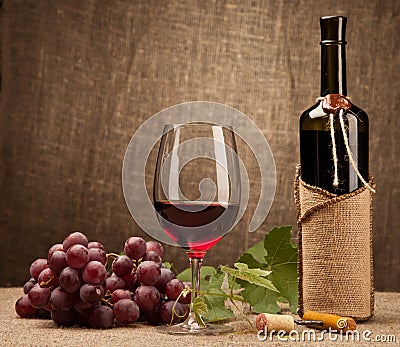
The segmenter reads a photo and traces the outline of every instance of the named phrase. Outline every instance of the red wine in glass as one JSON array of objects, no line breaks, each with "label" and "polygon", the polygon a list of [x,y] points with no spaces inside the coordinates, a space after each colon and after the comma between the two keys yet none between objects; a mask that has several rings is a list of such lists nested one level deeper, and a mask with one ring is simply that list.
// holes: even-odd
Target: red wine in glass
[{"label": "red wine in glass", "polygon": [[190,258],[195,257],[202,258],[209,249],[222,239],[224,233],[232,227],[239,208],[239,204],[232,204],[224,205],[219,203],[195,202],[187,202],[181,201],[177,202],[165,201],[156,201],[154,205],[158,215],[159,222],[168,236],[185,250]]},{"label": "red wine in glass", "polygon": [[[202,122],[180,124],[165,126],[159,149],[155,173],[153,191],[154,205],[159,223],[168,237],[177,245],[183,248],[189,257],[192,271],[192,287],[194,291],[191,296],[193,302],[200,290],[200,270],[203,258],[208,250],[215,245],[230,231],[237,221],[241,192],[239,164],[234,133],[231,127]],[[177,325],[160,327],[161,331],[171,334],[218,334],[232,331],[231,327],[224,325],[205,324],[201,316],[191,311],[187,320]]]}]

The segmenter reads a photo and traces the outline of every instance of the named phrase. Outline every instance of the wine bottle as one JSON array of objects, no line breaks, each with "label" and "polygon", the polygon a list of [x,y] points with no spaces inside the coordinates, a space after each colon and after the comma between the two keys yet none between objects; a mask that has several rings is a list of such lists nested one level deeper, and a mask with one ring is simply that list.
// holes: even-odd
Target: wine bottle
[{"label": "wine bottle", "polygon": [[[367,185],[368,177],[369,126],[367,114],[361,109],[353,104],[347,96],[346,74],[345,35],[347,18],[342,16],[320,17],[321,35],[321,91],[317,103],[302,113],[300,120],[300,151],[301,177],[304,182],[338,195],[348,193],[362,186]],[[359,177],[360,174],[364,181]]]}]

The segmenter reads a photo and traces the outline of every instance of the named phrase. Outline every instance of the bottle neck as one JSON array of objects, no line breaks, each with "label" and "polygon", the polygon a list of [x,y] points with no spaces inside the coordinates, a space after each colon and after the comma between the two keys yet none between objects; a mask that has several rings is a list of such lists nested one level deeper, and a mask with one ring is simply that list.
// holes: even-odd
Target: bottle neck
[{"label": "bottle neck", "polygon": [[329,94],[338,94],[347,95],[346,74],[346,66],[345,43],[333,42],[335,43],[321,43],[321,90],[320,95],[325,96]]}]

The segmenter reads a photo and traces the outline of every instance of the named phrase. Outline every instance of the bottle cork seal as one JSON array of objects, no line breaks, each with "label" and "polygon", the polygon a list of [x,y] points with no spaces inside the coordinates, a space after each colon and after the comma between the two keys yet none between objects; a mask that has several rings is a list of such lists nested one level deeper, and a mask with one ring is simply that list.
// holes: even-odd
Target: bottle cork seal
[{"label": "bottle cork seal", "polygon": [[275,332],[284,331],[288,333],[294,329],[294,320],[292,316],[286,315],[282,315],[263,313],[259,313],[261,314],[257,315],[255,324],[258,331],[267,329],[269,331],[275,330]]},{"label": "bottle cork seal", "polygon": [[348,97],[344,95],[340,94],[327,94],[322,100],[322,108],[325,112],[329,114],[336,113],[341,109],[346,110],[350,109],[351,105],[351,103]]},{"label": "bottle cork seal", "polygon": [[349,330],[356,330],[356,323],[354,319],[350,317],[343,317],[332,314],[321,313],[313,311],[306,311],[301,319],[306,320],[320,320],[324,323],[320,326],[315,326],[315,328],[326,330],[330,328],[331,329],[336,330],[341,332],[345,332]]}]

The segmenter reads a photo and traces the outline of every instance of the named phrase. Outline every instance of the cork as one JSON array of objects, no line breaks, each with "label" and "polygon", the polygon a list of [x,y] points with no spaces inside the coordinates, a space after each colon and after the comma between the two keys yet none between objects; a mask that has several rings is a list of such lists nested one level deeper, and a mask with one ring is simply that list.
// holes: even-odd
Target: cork
[{"label": "cork", "polygon": [[292,316],[286,315],[281,315],[262,313],[256,316],[256,327],[258,331],[263,330],[267,327],[268,331],[274,330],[277,332],[282,331],[289,332],[294,329],[294,320]]}]

